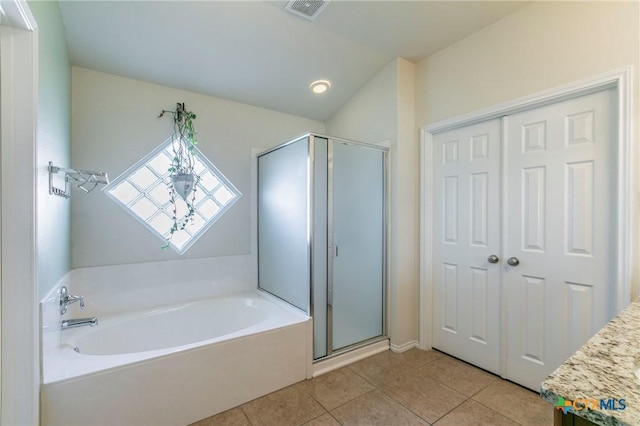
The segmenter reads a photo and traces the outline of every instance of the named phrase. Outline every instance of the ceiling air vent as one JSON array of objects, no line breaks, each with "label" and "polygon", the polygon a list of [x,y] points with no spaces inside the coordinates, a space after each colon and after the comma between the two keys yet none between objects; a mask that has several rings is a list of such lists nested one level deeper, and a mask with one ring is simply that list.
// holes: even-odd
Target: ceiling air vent
[{"label": "ceiling air vent", "polygon": [[297,16],[302,17],[308,20],[313,21],[328,4],[330,0],[292,0],[286,5],[285,10]]}]

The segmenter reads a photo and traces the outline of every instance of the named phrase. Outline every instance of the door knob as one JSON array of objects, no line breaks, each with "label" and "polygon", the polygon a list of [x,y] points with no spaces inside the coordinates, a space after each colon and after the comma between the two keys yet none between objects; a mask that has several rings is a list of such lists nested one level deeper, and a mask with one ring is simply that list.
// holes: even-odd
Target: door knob
[{"label": "door knob", "polygon": [[507,260],[507,264],[513,267],[518,266],[520,262],[518,258],[516,257],[511,257]]},{"label": "door knob", "polygon": [[499,257],[496,255],[490,255],[487,259],[488,262],[492,264],[495,264],[499,262]]}]

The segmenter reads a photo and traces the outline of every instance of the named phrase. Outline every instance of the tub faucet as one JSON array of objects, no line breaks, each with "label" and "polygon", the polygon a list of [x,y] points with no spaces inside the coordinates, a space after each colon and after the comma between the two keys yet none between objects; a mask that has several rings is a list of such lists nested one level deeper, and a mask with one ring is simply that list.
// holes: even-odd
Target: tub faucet
[{"label": "tub faucet", "polygon": [[62,329],[69,328],[79,327],[88,325],[92,327],[98,324],[98,319],[94,317],[92,318],[88,318],[70,319],[62,321]]},{"label": "tub faucet", "polygon": [[68,306],[76,302],[79,302],[80,308],[84,308],[84,297],[80,296],[69,294],[68,290],[66,286],[62,286],[60,290],[59,299],[60,309],[60,313],[63,314],[67,311]]}]

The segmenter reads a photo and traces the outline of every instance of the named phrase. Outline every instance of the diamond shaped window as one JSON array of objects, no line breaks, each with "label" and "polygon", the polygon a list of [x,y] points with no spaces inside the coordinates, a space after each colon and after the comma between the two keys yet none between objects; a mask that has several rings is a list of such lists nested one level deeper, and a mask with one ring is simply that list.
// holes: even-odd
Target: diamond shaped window
[{"label": "diamond shaped window", "polygon": [[[154,234],[165,242],[170,235],[170,231],[173,224],[173,208],[168,187],[169,179],[169,169],[172,157],[172,140],[170,137],[161,145],[108,184],[103,191]],[[242,195],[235,187],[196,147],[194,153],[196,163],[194,168],[199,177],[195,192],[195,214],[183,230],[175,231],[168,245],[180,254],[185,253],[191,245],[213,225]],[[175,197],[177,218],[185,218],[187,211],[186,203],[179,197]]]}]

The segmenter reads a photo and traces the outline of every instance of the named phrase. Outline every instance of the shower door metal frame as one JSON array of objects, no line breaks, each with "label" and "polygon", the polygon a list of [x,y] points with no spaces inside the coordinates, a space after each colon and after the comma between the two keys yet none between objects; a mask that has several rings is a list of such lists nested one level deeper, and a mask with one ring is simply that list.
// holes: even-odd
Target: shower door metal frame
[{"label": "shower door metal frame", "polygon": [[[315,157],[316,138],[326,139],[327,143],[327,230],[326,288],[327,308],[326,317],[326,355],[313,360],[314,363],[326,360],[332,357],[366,346],[370,344],[388,339],[387,331],[388,323],[388,272],[389,192],[389,148],[315,133],[306,133],[289,141],[267,150],[257,155],[258,159],[263,156],[292,144],[299,142],[306,138],[307,150],[307,256],[309,264],[308,278],[309,296],[306,313],[315,319],[316,306],[314,302],[314,269],[320,265],[314,265],[314,242],[315,236],[313,231],[315,220],[314,212],[315,208],[314,196],[316,192]],[[333,241],[332,236],[333,226],[333,147],[334,142],[357,146],[382,152],[383,193],[382,197],[383,219],[382,228],[382,331],[381,335],[344,347],[334,351],[332,343],[333,317],[332,313],[333,267]],[[258,263],[258,288],[280,298],[282,298],[259,286],[259,260]],[[257,228],[259,248],[259,211]],[[259,160],[257,174],[259,177]],[[259,185],[255,188],[259,193]]]},{"label": "shower door metal frame", "polygon": [[[389,158],[389,148],[345,139],[316,135],[327,139],[327,233],[327,335],[326,339],[327,345],[327,352],[326,356],[319,358],[313,362],[323,361],[329,358],[387,339],[388,289],[388,230],[389,206],[388,202],[389,184],[388,180]],[[333,148],[334,142],[357,146],[382,152],[382,169],[383,181],[382,206],[383,210],[382,215],[382,270],[381,274],[382,280],[382,320],[381,335],[334,350],[333,343],[333,270],[334,252],[338,249],[334,246],[333,237],[334,208],[333,185],[334,164],[333,159]]]}]

